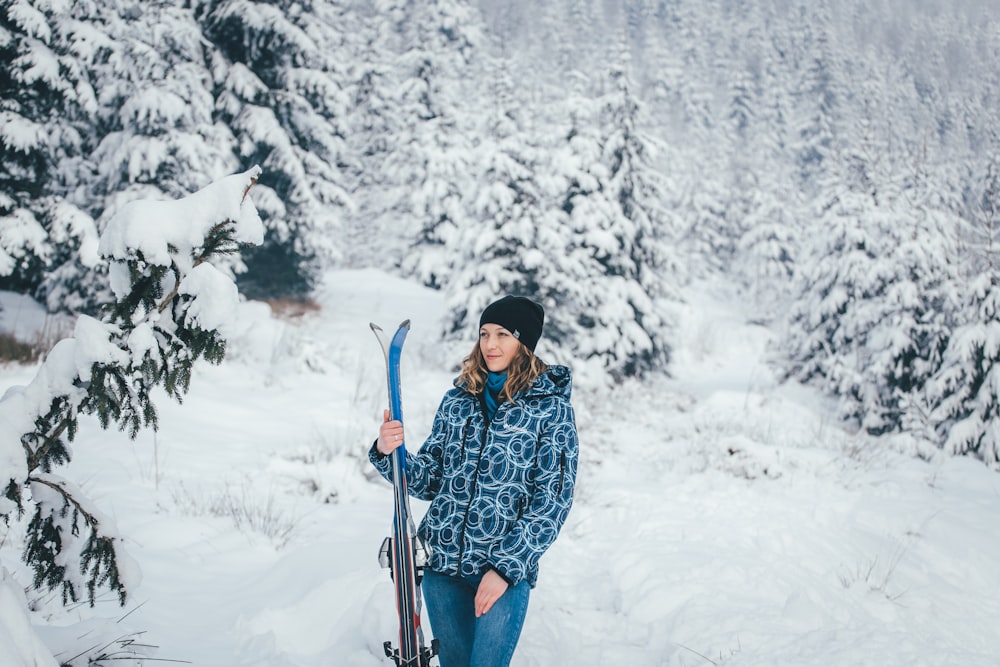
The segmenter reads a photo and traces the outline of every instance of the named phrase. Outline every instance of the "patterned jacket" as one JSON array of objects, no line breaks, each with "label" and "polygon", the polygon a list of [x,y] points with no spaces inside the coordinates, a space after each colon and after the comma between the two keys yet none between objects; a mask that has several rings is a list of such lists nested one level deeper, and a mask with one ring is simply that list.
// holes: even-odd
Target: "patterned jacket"
[{"label": "patterned jacket", "polygon": [[[481,400],[458,386],[447,392],[438,408],[429,437],[417,453],[407,452],[408,493],[431,503],[417,531],[429,550],[429,569],[446,574],[476,575],[492,567],[513,586],[524,580],[533,588],[537,579],[539,558],[555,540],[572,506],[578,455],[578,442],[573,409],[570,403],[571,373],[565,366],[551,366],[530,387],[499,406],[493,420],[487,424]],[[391,480],[391,461],[372,447],[369,457],[382,476]]]}]

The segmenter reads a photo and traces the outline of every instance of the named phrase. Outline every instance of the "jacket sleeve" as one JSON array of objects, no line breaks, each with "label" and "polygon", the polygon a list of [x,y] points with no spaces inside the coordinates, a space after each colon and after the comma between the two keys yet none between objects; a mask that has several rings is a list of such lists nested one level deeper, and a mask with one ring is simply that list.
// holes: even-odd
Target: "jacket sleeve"
[{"label": "jacket sleeve", "polygon": [[535,570],[541,556],[554,542],[567,517],[573,502],[578,456],[578,441],[573,409],[567,400],[561,403],[551,425],[540,438],[533,492],[522,515],[508,534],[491,549],[489,563],[512,586],[525,579],[530,571]]},{"label": "jacket sleeve", "polygon": [[[439,407],[432,426],[431,434],[416,454],[408,450],[406,452],[406,473],[408,494],[422,500],[432,500],[440,489],[443,472],[443,452],[447,437],[447,423],[443,417],[444,411]],[[392,466],[391,457],[383,455],[376,449],[377,439],[369,451],[369,459],[376,469],[387,481],[392,482]]]}]

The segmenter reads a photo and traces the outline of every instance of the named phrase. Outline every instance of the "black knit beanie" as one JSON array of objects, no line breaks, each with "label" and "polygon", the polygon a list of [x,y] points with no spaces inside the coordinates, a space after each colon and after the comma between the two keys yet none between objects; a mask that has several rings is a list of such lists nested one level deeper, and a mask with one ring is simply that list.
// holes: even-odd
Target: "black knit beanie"
[{"label": "black knit beanie", "polygon": [[500,325],[509,331],[524,345],[533,352],[541,336],[544,319],[544,311],[541,305],[527,298],[508,295],[492,303],[485,308],[480,319],[480,327],[487,323]]}]

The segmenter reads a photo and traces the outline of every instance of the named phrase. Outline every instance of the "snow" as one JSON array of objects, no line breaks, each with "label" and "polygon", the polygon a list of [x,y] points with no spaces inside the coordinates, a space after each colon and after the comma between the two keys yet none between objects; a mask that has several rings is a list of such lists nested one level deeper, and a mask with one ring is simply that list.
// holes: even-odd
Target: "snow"
[{"label": "snow", "polygon": [[[0,216],[0,270],[0,274],[7,275],[18,265],[20,258],[30,250],[44,256],[44,241],[46,234],[44,229],[30,212],[22,209],[16,209],[10,216]],[[1,113],[0,115],[0,122],[4,121]]]},{"label": "snow", "polygon": [[239,303],[239,296],[237,288],[230,278],[210,264],[204,263],[193,268],[182,281],[179,287],[179,293],[194,296],[188,312],[198,326],[206,330],[220,330],[224,335],[228,334],[228,324],[234,321]]},{"label": "snow", "polygon": [[[795,385],[778,385],[766,359],[769,330],[746,322],[741,301],[714,284],[692,287],[678,316],[670,378],[605,387],[578,381],[574,391],[582,448],[577,500],[562,535],[544,559],[513,667],[550,667],[558,665],[759,666],[957,665],[983,667],[1000,664],[1000,571],[995,567],[999,546],[1000,476],[973,459],[915,450],[904,438],[872,439],[843,430],[821,398]],[[241,666],[388,665],[380,645],[395,635],[392,584],[375,555],[391,521],[392,493],[365,460],[386,400],[381,352],[367,325],[412,321],[402,368],[404,413],[414,443],[429,431],[433,411],[471,342],[440,343],[437,325],[446,312],[442,295],[375,270],[329,272],[316,295],[320,310],[293,320],[274,319],[264,304],[243,302],[232,317],[228,358],[219,366],[199,365],[183,405],[159,398],[160,431],[143,431],[135,442],[84,419],[74,443],[74,461],[58,473],[75,481],[117,528],[133,561],[125,573],[138,579],[123,610],[109,593],[94,606],[63,610],[55,598],[32,594],[30,617],[21,591],[30,578],[14,547],[0,550],[0,656],[24,656],[18,664],[54,664],[45,651],[64,661],[103,638],[137,638],[131,649],[139,658]],[[0,387],[29,383],[37,368],[5,366]],[[10,324],[16,311],[6,308],[0,318]],[[419,516],[427,505],[412,501]]]},{"label": "snow", "polygon": [[43,125],[32,121],[16,113],[4,110],[0,115],[0,133],[6,146],[13,151],[18,151],[26,154],[44,144],[47,139]]},{"label": "snow", "polygon": [[[122,260],[127,259],[138,251],[147,263],[168,267],[171,261],[190,256],[190,251],[202,245],[210,229],[222,221],[235,222],[234,239],[240,242],[259,244],[263,239],[263,226],[250,196],[242,197],[249,184],[261,174],[258,166],[246,172],[225,177],[186,197],[173,201],[135,200],[126,204],[115,214],[102,234],[99,249],[101,256]],[[125,286],[120,277],[113,286],[117,294]],[[180,267],[186,271],[191,267]]]},{"label": "snow", "polygon": [[57,662],[47,652],[45,647],[29,625],[27,614],[27,605],[21,587],[11,579],[6,569],[0,567],[0,622],[0,645],[3,649],[3,659],[10,665],[20,665],[26,667],[57,667]]}]

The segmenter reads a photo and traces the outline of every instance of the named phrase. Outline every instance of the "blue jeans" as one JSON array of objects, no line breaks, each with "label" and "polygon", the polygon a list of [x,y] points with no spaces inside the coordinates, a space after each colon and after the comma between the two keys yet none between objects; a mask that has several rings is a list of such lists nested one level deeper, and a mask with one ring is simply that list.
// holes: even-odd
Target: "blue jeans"
[{"label": "blue jeans", "polygon": [[475,615],[474,600],[482,575],[471,577],[451,576],[425,569],[422,588],[433,636],[439,641],[439,658],[441,667],[508,667],[519,638],[527,610],[530,588],[524,581],[506,590],[489,611],[477,619]]}]

